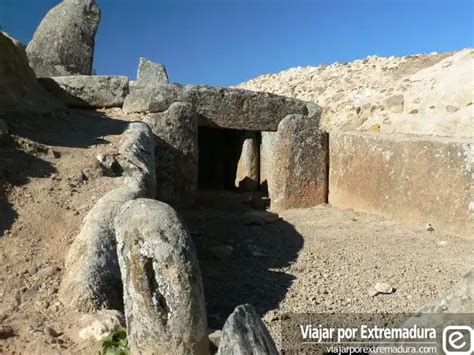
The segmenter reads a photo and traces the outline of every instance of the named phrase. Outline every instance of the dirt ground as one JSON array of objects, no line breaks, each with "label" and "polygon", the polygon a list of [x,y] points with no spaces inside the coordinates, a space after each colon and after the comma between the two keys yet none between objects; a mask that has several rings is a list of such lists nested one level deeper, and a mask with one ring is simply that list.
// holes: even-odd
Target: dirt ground
[{"label": "dirt ground", "polygon": [[[205,289],[210,329],[219,329],[236,305],[247,303],[254,305],[267,323],[275,339],[279,339],[279,319],[284,312],[389,312],[412,311],[429,301],[462,277],[474,264],[472,253],[474,242],[437,232],[415,229],[374,216],[322,206],[310,209],[286,211],[280,214],[281,220],[266,224],[259,223],[274,218],[269,213],[252,209],[248,203],[249,195],[230,192],[207,192],[200,195],[197,208],[182,212],[192,233],[201,265]],[[128,121],[117,112],[74,112],[53,117],[11,117],[7,120],[15,138],[0,151],[0,354],[95,354],[95,344],[78,342],[76,326],[79,315],[65,309],[57,298],[66,251],[78,232],[83,218],[99,198],[116,186],[121,178],[107,175],[97,163],[96,154],[115,154]],[[368,289],[378,281],[388,282],[396,291],[390,295],[369,296]],[[232,255],[217,257],[213,247],[225,245],[233,247]]]},{"label": "dirt ground", "polygon": [[[250,303],[255,306],[264,319],[274,338],[280,340],[280,319],[283,313],[396,313],[413,312],[439,295],[459,280],[474,266],[474,240],[463,239],[436,231],[431,232],[424,229],[417,229],[378,217],[348,210],[340,210],[327,205],[306,209],[289,210],[280,214],[281,220],[264,225],[250,224],[246,215],[253,210],[245,203],[248,196],[227,192],[215,193],[214,199],[210,199],[207,191],[202,208],[185,214],[194,238],[201,266],[205,289],[210,329],[220,329],[227,317],[238,304]],[[369,295],[369,290],[378,282],[386,282],[396,290],[391,294]],[[224,245],[233,247],[233,255],[219,258],[212,253],[213,247]],[[262,211],[263,218],[267,213]]]},{"label": "dirt ground", "polygon": [[43,116],[8,116],[9,127],[13,134],[13,140],[6,146],[0,149],[0,354],[45,354],[63,352],[73,353],[74,342],[64,334],[66,325],[74,321],[76,315],[66,311],[57,299],[57,293],[63,271],[65,253],[78,232],[83,218],[99,198],[116,186],[120,177],[107,176],[96,160],[96,154],[115,154],[118,148],[121,134],[126,128],[127,121],[107,117],[104,112],[93,112],[71,111],[71,113]]}]

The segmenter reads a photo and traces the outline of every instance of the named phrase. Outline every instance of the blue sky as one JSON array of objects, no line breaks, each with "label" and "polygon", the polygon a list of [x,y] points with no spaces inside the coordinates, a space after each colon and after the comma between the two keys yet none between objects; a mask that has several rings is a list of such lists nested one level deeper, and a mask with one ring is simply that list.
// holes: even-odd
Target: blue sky
[{"label": "blue sky", "polygon": [[[102,9],[102,19],[96,41],[94,67],[98,74],[123,74],[135,79],[138,60],[140,56],[165,64],[172,82],[229,85],[241,82],[261,74],[280,71],[289,67],[348,61],[374,54],[388,56],[453,50],[474,46],[474,0],[468,0],[101,0],[97,0]],[[0,26],[23,43],[29,42],[43,15],[60,0],[0,0]]]}]

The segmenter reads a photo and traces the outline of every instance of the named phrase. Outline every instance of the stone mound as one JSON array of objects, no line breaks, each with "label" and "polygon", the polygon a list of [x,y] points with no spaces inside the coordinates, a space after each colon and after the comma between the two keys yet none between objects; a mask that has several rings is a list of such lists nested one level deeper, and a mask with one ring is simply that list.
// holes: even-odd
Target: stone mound
[{"label": "stone mound", "polygon": [[373,56],[347,63],[292,68],[275,74],[266,74],[237,85],[237,87],[258,91],[268,92],[318,103],[323,107],[322,126],[327,130],[356,130],[387,133],[400,133],[460,137],[472,137],[474,130],[474,108],[472,104],[474,88],[474,77],[471,72],[474,65],[474,49],[470,48],[453,53],[422,55],[414,55],[402,57],[381,57]]}]

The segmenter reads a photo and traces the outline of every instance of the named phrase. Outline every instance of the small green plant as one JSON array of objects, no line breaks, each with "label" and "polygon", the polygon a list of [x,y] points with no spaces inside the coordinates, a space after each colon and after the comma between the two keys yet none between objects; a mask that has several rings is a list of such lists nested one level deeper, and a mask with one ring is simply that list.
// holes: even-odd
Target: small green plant
[{"label": "small green plant", "polygon": [[125,329],[121,328],[122,329],[118,329],[108,336],[102,340],[99,344],[99,348],[98,355],[130,355],[130,348],[129,350],[127,335]]}]

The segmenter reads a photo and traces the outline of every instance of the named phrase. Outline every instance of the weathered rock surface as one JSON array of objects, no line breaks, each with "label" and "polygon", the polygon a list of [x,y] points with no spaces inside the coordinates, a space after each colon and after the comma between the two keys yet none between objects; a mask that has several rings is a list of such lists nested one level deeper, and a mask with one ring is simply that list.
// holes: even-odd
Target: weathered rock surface
[{"label": "weathered rock surface", "polygon": [[125,312],[128,330],[128,337],[132,353],[137,354],[209,354],[209,349],[204,294],[198,262],[190,235],[178,215],[170,206],[155,200],[139,199],[125,204],[116,218],[117,247],[123,283]]},{"label": "weathered rock surface", "polygon": [[197,188],[198,166],[198,120],[197,115],[193,112],[191,104],[187,103],[176,102],[171,105],[168,110],[160,113],[153,113],[148,115],[144,121],[149,124],[155,136],[155,152],[157,184],[157,198],[162,201],[175,205],[188,205],[192,204],[195,192]]},{"label": "weathered rock surface", "polygon": [[269,179],[271,179],[273,169],[272,162],[272,158],[275,147],[275,141],[277,134],[276,132],[267,132],[263,131],[265,132],[261,132],[260,157],[260,175],[259,177],[261,189],[266,192],[268,192],[269,184]]},{"label": "weathered rock surface", "polygon": [[319,129],[319,115],[316,111],[312,116],[289,115],[282,120],[274,137],[266,142],[272,144],[273,149],[270,155],[266,154],[261,159],[267,159],[265,177],[268,183],[272,209],[303,208],[327,202],[328,184],[327,178],[328,170],[328,139],[327,134]]},{"label": "weathered rock surface", "polygon": [[265,93],[259,93],[245,90],[228,88],[192,85],[183,86],[176,84],[162,84],[151,87],[135,87],[126,98],[123,107],[125,112],[159,112],[164,111],[174,102],[178,101],[191,103],[194,110],[201,116],[200,125],[232,129],[275,131],[280,121],[288,114],[308,114],[306,105],[301,101]]},{"label": "weathered rock surface", "polygon": [[127,130],[120,150],[120,161],[125,173],[124,181],[121,187],[111,191],[100,199],[83,220],[81,231],[72,244],[66,257],[66,271],[63,277],[59,291],[59,297],[62,303],[67,306],[83,312],[90,312],[105,308],[110,309],[121,309],[123,300],[121,277],[117,257],[114,219],[120,208],[127,201],[142,197],[153,197],[156,193],[156,182],[154,160],[154,143],[150,128],[142,122],[133,122]]},{"label": "weathered rock surface", "polygon": [[440,228],[468,237],[474,236],[474,226],[472,222],[472,168],[474,160],[474,142],[469,139],[439,138],[420,137],[414,136],[332,132],[330,142],[329,203],[339,208],[348,208],[381,215],[408,223],[416,224],[424,227],[429,222],[436,231]]},{"label": "weathered rock surface", "polygon": [[276,131],[279,123],[285,116],[291,114],[307,114],[307,106],[301,101],[266,93],[261,93],[238,89],[203,86],[191,86],[189,90],[188,98],[202,118],[200,123],[204,125],[231,129]]},{"label": "weathered rock surface", "polygon": [[75,76],[67,76],[48,78],[43,78],[39,79],[40,83],[50,92],[59,99],[64,102],[70,107],[75,108],[99,108],[122,107],[124,99],[128,92],[128,78],[124,76],[99,76],[77,75]]},{"label": "weathered rock surface", "polygon": [[137,79],[134,85],[143,86],[152,86],[158,84],[168,84],[169,81],[165,66],[162,64],[153,62],[144,58],[140,58],[137,76]]},{"label": "weathered rock surface", "polygon": [[238,306],[225,322],[219,344],[218,355],[251,355],[255,354],[262,355],[269,355],[278,354],[277,348],[266,327],[256,312],[253,306],[248,304]]},{"label": "weathered rock surface", "polygon": [[100,10],[94,0],[64,0],[48,12],[41,22],[26,49],[29,61],[38,77],[46,77],[76,75],[78,74],[91,75],[96,34],[100,20]]},{"label": "weathered rock surface", "polygon": [[235,185],[240,191],[250,192],[258,190],[259,182],[260,163],[259,144],[258,137],[255,132],[249,132],[245,134],[240,157],[238,162],[236,174]]},{"label": "weathered rock surface", "polygon": [[130,92],[124,100],[123,110],[128,113],[137,112],[150,112],[154,113],[166,111],[170,107],[173,102],[185,102],[187,93],[185,86],[178,84],[158,84],[146,87],[137,85],[136,81],[130,88]]},{"label": "weathered rock surface", "polygon": [[52,111],[65,107],[51,95],[38,83],[34,72],[29,65],[24,46],[4,32],[0,32],[0,113],[11,111],[26,111],[43,112]]}]

